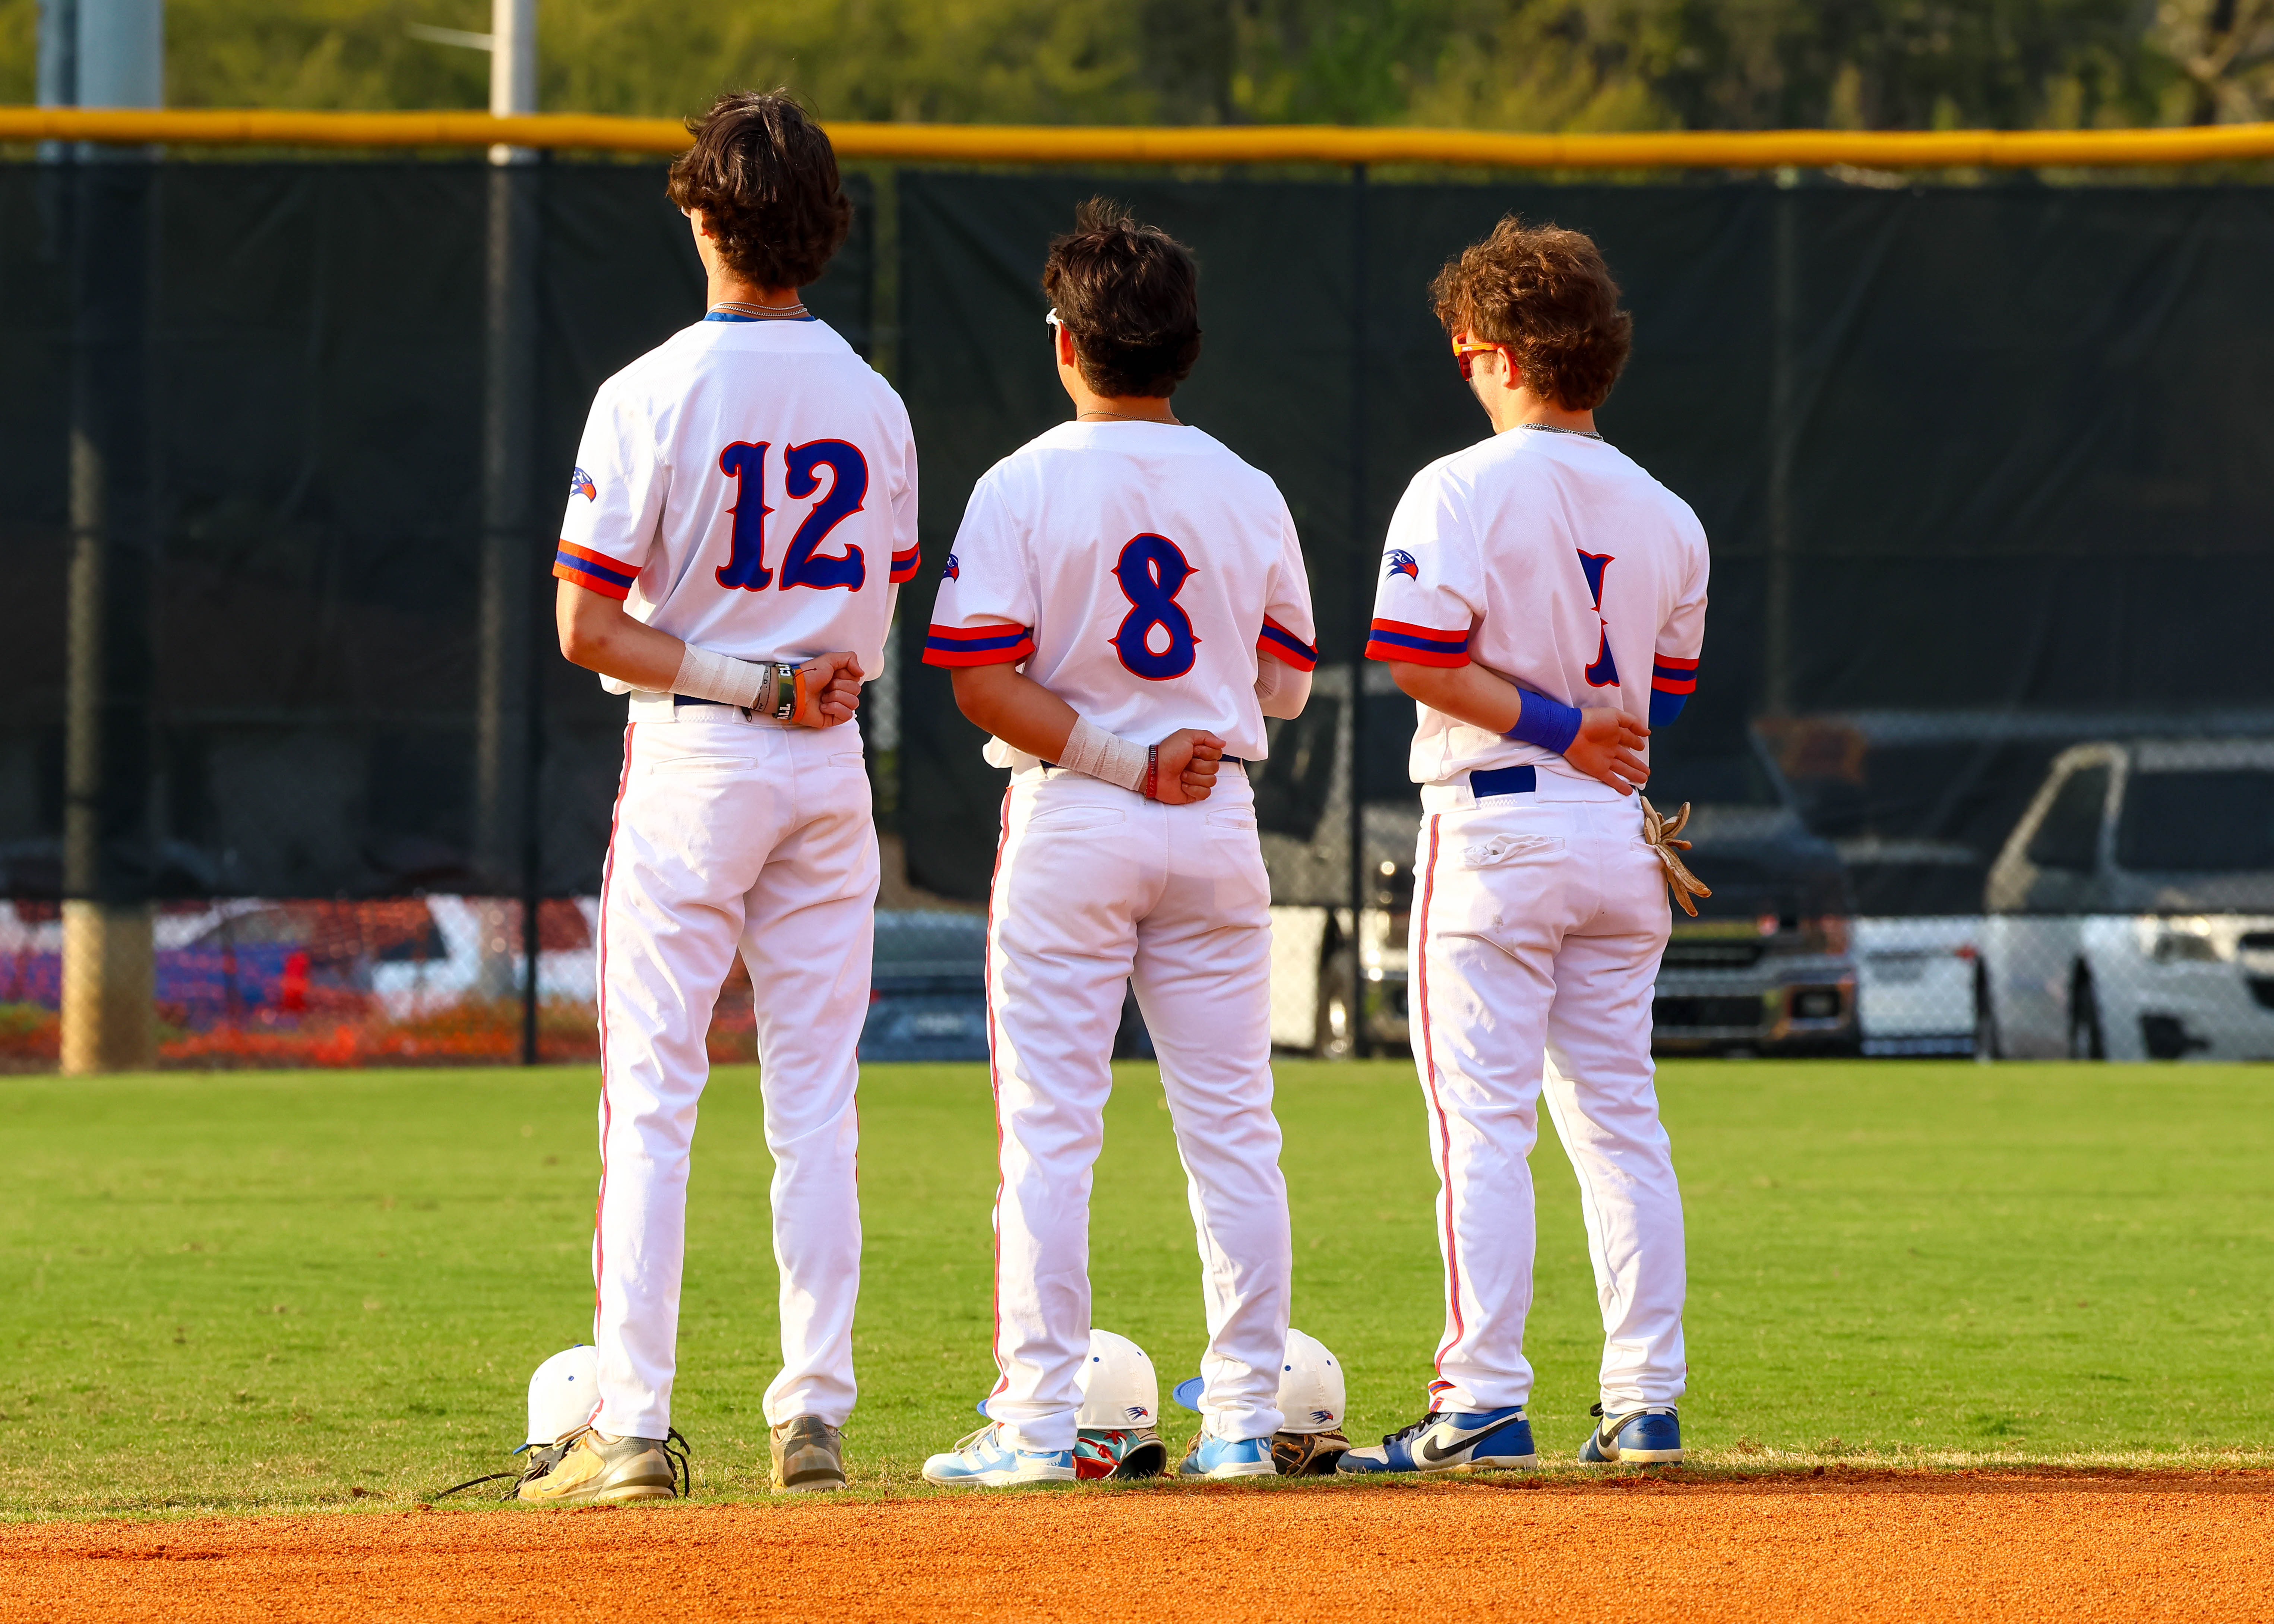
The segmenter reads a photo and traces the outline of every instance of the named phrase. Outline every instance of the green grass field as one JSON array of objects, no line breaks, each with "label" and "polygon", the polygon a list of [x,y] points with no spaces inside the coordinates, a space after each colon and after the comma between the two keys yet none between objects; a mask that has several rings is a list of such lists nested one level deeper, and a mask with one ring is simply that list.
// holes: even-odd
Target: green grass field
[{"label": "green grass field", "polygon": [[[591,1072],[483,1070],[0,1081],[0,1278],[9,1359],[0,1375],[0,1516],[393,1505],[509,1462],[529,1372],[545,1355],[588,1336],[595,1084]],[[1705,1460],[1736,1466],[1817,1459],[2274,1462],[2274,1069],[1697,1061],[1668,1063],[1660,1087],[1690,1205],[1691,1283],[1686,1439]],[[871,1067],[862,1081],[865,1283],[857,1340],[864,1399],[847,1437],[856,1474],[884,1492],[910,1492],[922,1457],[967,1431],[987,1385],[992,1128],[983,1067]],[[1335,1348],[1351,1375],[1352,1437],[1373,1437],[1419,1413],[1440,1313],[1422,1114],[1409,1065],[1283,1065],[1280,1096],[1296,1224],[1296,1322]],[[694,1441],[700,1492],[762,1494],[765,1451],[760,1394],[774,1367],[773,1281],[755,1069],[717,1074],[697,1142],[677,1421]],[[1194,1369],[1203,1337],[1192,1234],[1157,1079],[1125,1067],[1097,1177],[1093,1248],[1097,1323],[1138,1338],[1170,1384]],[[1570,1167],[1543,1124],[1540,1288],[1530,1345],[1540,1378],[1532,1412],[1544,1455],[1568,1458],[1586,1429],[1599,1333]]]}]

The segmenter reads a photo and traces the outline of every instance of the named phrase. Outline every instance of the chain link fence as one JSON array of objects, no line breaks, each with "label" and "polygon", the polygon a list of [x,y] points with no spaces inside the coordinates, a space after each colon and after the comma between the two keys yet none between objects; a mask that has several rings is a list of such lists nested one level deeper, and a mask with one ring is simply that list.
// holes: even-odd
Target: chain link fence
[{"label": "chain link fence", "polygon": [[[1201,261],[1209,347],[1178,409],[1279,480],[1306,542],[1323,655],[1312,703],[1253,771],[1274,907],[1273,1039],[1289,1052],[1396,1053],[1410,1040],[1406,936],[1420,810],[1403,764],[1412,711],[1380,668],[1354,668],[1382,526],[1411,471],[1480,433],[1421,296],[1435,265],[1509,210],[1593,232],[1637,313],[1637,358],[1600,419],[1610,438],[1694,503],[1715,544],[1714,608],[1698,697],[1655,745],[1654,800],[1693,804],[1694,867],[1715,893],[1697,921],[1677,915],[1655,1006],[1666,1052],[2158,1059],[2274,1057],[2274,687],[2256,623],[2274,593],[2274,489],[2264,478],[2263,424],[2274,419],[2274,200],[2249,187],[1547,185],[876,170],[854,176],[855,232],[810,302],[902,389],[922,449],[925,560],[862,716],[885,852],[868,1059],[983,1057],[984,897],[1001,784],[919,646],[937,571],[977,473],[1064,412],[1040,335],[1042,248],[1084,195],[1106,189],[1193,244]],[[551,653],[546,573],[561,481],[594,387],[699,308],[701,275],[655,165],[161,162],[0,162],[0,428],[19,455],[1,528],[0,669],[16,702],[0,726],[0,1067],[448,1064],[591,1059],[594,899],[621,748],[621,705]],[[713,1054],[750,1053],[749,986],[739,969],[718,1001]],[[1116,1050],[1148,1052],[1133,1007]]]}]

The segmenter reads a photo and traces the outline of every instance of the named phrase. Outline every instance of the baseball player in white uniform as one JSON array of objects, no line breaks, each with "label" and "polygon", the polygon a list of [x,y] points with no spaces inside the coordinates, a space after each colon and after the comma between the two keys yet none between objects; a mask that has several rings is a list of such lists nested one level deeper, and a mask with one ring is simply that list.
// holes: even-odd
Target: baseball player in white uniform
[{"label": "baseball player in white uniform", "polygon": [[855,1045],[868,1006],[877,859],[861,737],[847,727],[862,674],[877,670],[898,590],[917,563],[915,460],[906,410],[889,386],[797,298],[842,241],[850,215],[827,139],[786,96],[722,97],[671,172],[670,193],[690,218],[710,286],[707,315],[605,382],[581,443],[556,563],[562,651],[629,698],[624,767],[604,875],[598,940],[602,1171],[593,1243],[599,1408],[558,1465],[521,1488],[522,1499],[552,1505],[669,1497],[671,1416],[689,1161],[714,1001],[739,950],[752,978],[769,1151],[783,1367],[764,1396],[777,1489],[842,1487],[840,1429],[855,1401],[851,1340],[862,1243],[855,1183]]},{"label": "baseball player in white uniform", "polygon": [[1306,577],[1291,515],[1273,481],[1168,409],[1199,348],[1195,270],[1188,253],[1167,236],[1094,202],[1052,246],[1044,276],[1058,371],[1077,413],[994,466],[975,489],[937,601],[924,658],[952,671],[960,707],[992,736],[988,759],[1012,769],[990,902],[989,992],[1001,1175],[996,1210],[996,1386],[983,1407],[990,1423],[923,1468],[934,1484],[989,1485],[1074,1479],[1080,1366],[1089,1339],[1088,1197],[1124,987],[1132,983],[1158,1054],[1198,1232],[1209,1345],[1202,1363],[1204,1427],[1178,1470],[1208,1478],[1269,1475],[1291,1292],[1289,1224],[1269,1059],[1269,889],[1244,762],[1265,754],[1265,716],[1298,714],[1316,660]]},{"label": "baseball player in white uniform", "polygon": [[1343,1474],[1524,1466],[1533,1462],[1523,1333],[1532,1292],[1535,1215],[1529,1165],[1541,1092],[1577,1175],[1605,1332],[1598,1426],[1580,1452],[1582,1461],[1678,1461],[1685,1265],[1681,1197],[1657,1107],[1651,1054],[1653,984],[1669,930],[1667,860],[1636,791],[1646,780],[1648,726],[1669,721],[1695,683],[1707,594],[1707,542],[1690,509],[1596,432],[1593,415],[1627,357],[1630,323],[1594,245],[1579,233],[1508,221],[1444,269],[1433,292],[1458,360],[1494,425],[1490,439],[1427,466],[1412,482],[1391,520],[1369,646],[1419,706],[1410,764],[1424,805],[1410,945],[1415,1052],[1437,1174],[1447,1312],[1427,1414],[1412,1426],[1339,1460]]}]

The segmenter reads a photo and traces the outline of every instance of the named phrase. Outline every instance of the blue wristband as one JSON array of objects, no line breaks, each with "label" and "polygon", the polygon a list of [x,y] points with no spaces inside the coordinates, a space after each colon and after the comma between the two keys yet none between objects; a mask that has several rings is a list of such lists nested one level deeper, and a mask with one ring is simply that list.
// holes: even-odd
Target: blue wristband
[{"label": "blue wristband", "polygon": [[1517,724],[1504,736],[1515,741],[1533,744],[1561,756],[1577,736],[1582,717],[1578,710],[1532,691],[1519,689],[1523,703]]}]

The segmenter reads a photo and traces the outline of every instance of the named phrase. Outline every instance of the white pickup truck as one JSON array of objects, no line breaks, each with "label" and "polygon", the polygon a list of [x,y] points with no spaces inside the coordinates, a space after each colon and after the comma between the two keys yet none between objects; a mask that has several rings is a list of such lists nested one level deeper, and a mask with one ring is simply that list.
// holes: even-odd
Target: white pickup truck
[{"label": "white pickup truck", "polygon": [[2146,1059],[2274,1059],[2274,740],[2150,740],[2082,744],[2062,752],[1990,872],[1981,954],[1982,1042],[2000,1058]]}]

